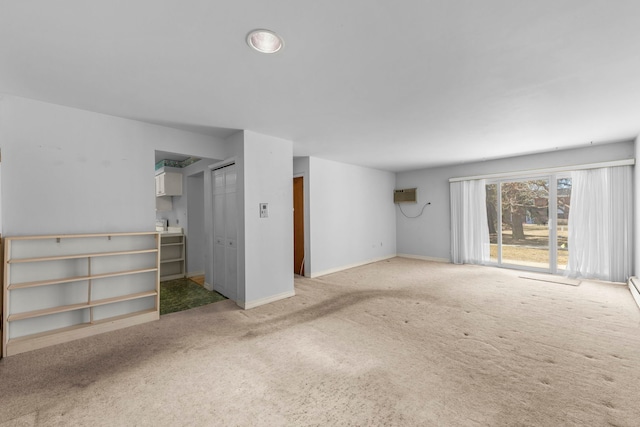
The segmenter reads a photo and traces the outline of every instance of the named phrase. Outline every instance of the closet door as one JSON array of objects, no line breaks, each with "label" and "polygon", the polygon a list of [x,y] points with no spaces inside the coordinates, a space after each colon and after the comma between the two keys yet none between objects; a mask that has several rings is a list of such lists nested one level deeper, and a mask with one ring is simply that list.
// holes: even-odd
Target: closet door
[{"label": "closet door", "polygon": [[213,281],[214,289],[219,292],[224,294],[225,274],[225,232],[224,221],[225,193],[225,174],[223,168],[212,172],[213,191],[212,200],[214,249],[213,250]]},{"label": "closet door", "polygon": [[230,166],[225,173],[225,205],[224,209],[225,225],[225,280],[225,287],[228,293],[228,298],[236,300],[238,294],[237,289],[237,218],[236,187],[236,179],[237,175],[235,166]]},{"label": "closet door", "polygon": [[214,239],[213,262],[213,281],[214,289],[232,300],[237,299],[237,214],[236,191],[236,169],[234,164],[223,168],[212,171],[213,192],[212,196],[213,210],[213,233]]}]

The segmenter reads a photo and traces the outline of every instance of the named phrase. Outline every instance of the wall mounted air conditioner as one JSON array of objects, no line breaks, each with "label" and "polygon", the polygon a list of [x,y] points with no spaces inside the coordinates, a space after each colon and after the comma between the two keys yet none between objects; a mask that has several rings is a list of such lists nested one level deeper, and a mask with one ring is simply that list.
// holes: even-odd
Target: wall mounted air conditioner
[{"label": "wall mounted air conditioner", "polygon": [[409,189],[404,189],[394,190],[394,203],[417,203],[417,188],[411,188]]}]

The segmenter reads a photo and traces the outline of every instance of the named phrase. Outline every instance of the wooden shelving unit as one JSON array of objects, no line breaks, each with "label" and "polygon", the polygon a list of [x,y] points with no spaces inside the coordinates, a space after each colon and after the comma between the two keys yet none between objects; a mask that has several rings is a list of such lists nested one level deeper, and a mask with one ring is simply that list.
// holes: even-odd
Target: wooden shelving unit
[{"label": "wooden shelving unit", "polygon": [[159,315],[159,285],[160,239],[157,232],[142,232],[138,233],[119,233],[9,237],[4,239],[4,273],[2,323],[2,356],[8,356],[59,343],[158,319]]},{"label": "wooden shelving unit", "polygon": [[161,281],[178,279],[185,277],[185,238],[184,234],[178,233],[161,233],[160,278]]}]

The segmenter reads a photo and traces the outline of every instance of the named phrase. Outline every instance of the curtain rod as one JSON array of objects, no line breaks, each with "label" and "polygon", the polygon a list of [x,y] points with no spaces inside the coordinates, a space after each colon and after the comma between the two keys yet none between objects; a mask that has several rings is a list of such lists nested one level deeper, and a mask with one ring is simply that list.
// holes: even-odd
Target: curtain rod
[{"label": "curtain rod", "polygon": [[585,164],[565,166],[548,168],[509,172],[497,173],[472,176],[450,178],[448,182],[454,182],[470,180],[487,179],[494,179],[516,177],[523,177],[535,175],[548,174],[562,172],[568,172],[576,170],[581,170],[630,165],[635,165],[635,159],[624,159],[613,161]]}]

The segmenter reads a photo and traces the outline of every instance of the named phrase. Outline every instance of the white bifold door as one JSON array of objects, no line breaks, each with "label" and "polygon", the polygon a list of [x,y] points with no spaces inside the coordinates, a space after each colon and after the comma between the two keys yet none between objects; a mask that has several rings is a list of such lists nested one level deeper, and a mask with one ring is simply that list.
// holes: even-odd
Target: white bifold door
[{"label": "white bifold door", "polygon": [[237,276],[237,215],[236,182],[237,174],[235,164],[212,171],[213,237],[213,286],[215,290],[230,299],[236,300],[238,295]]}]

